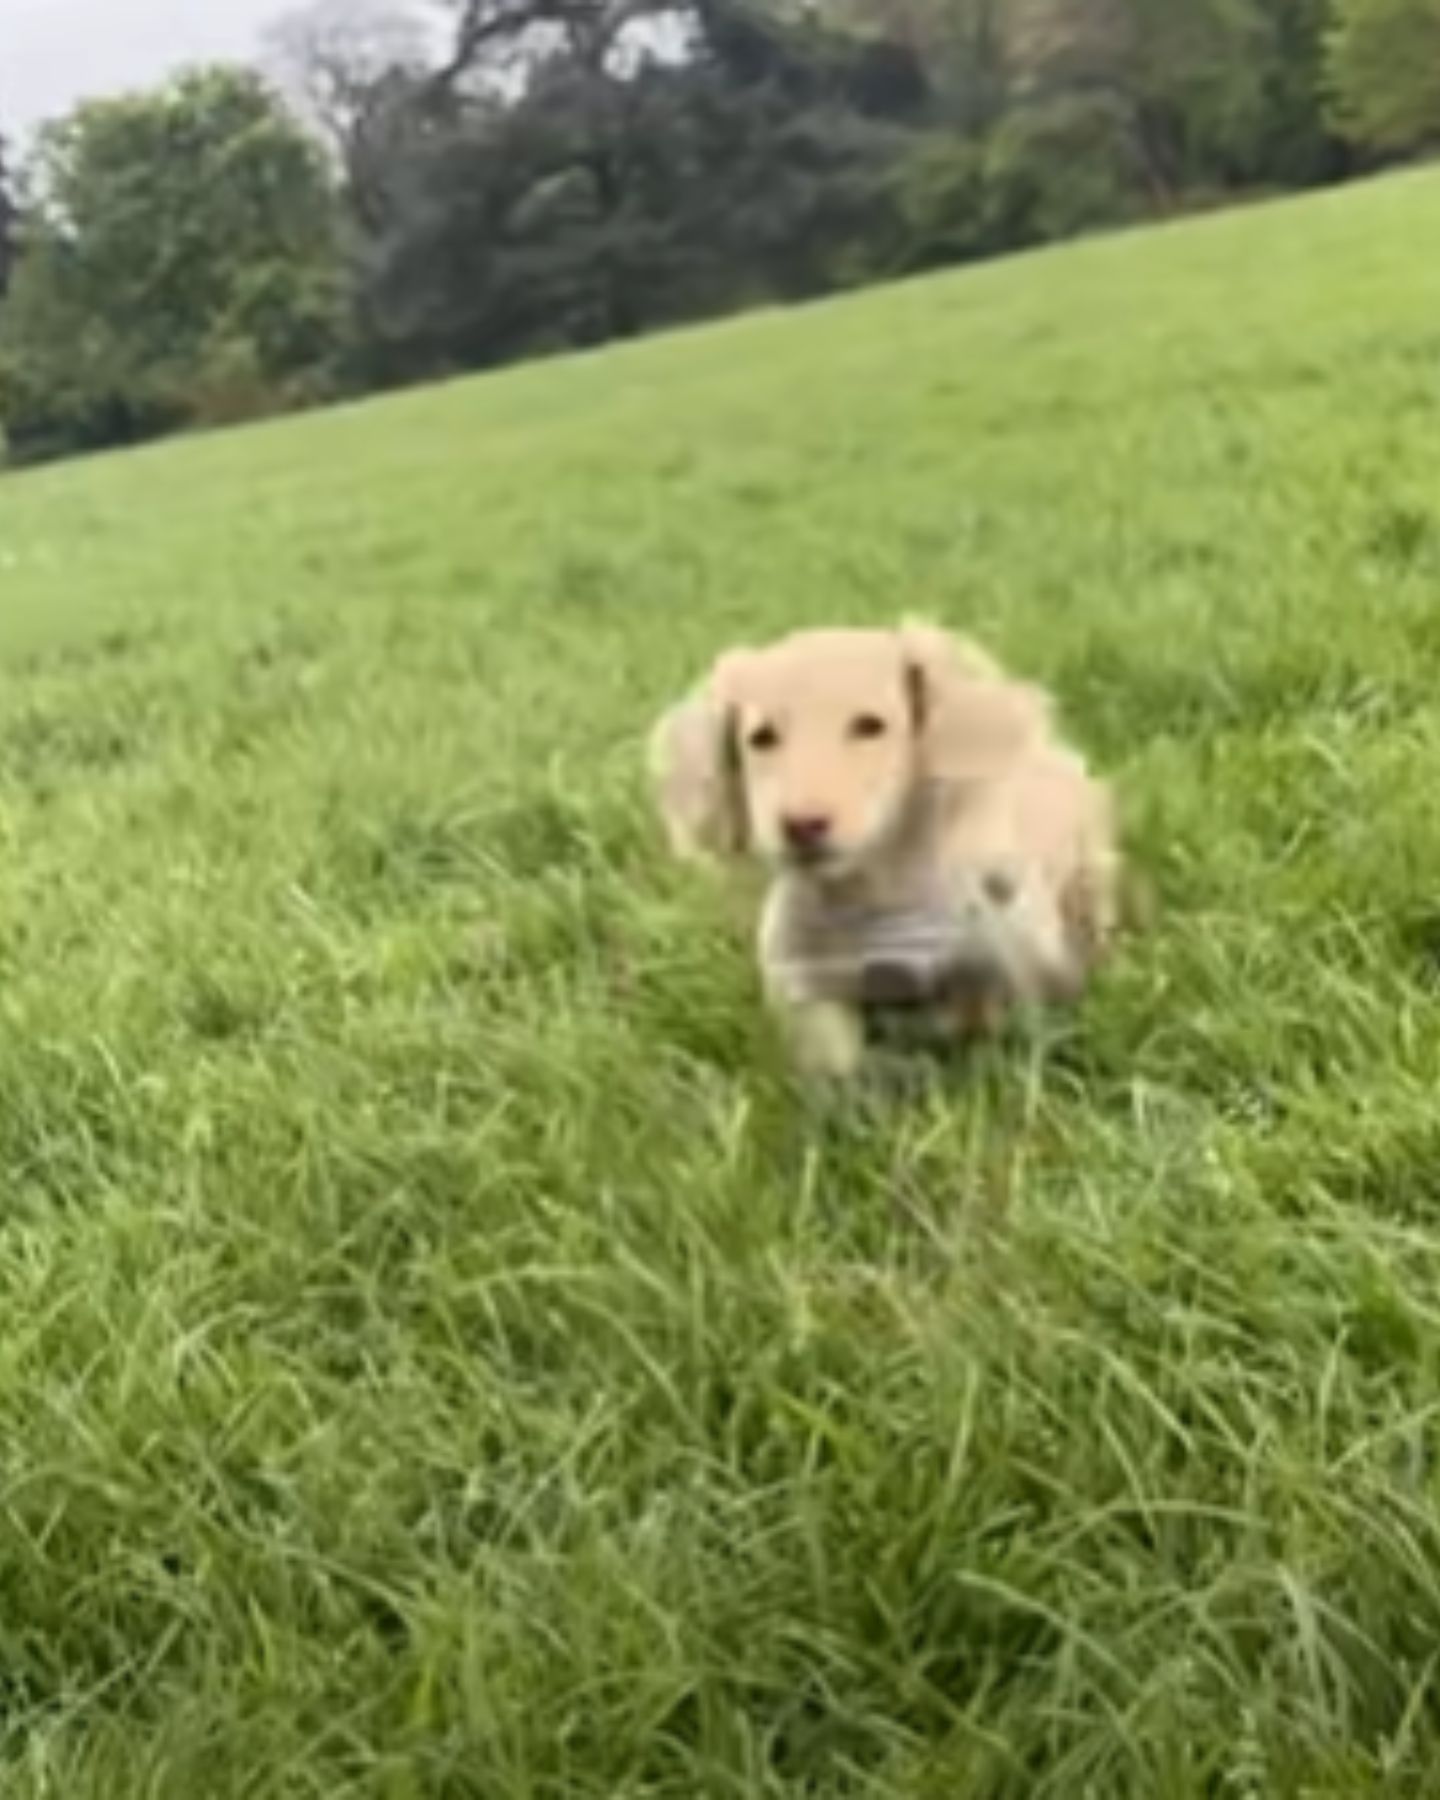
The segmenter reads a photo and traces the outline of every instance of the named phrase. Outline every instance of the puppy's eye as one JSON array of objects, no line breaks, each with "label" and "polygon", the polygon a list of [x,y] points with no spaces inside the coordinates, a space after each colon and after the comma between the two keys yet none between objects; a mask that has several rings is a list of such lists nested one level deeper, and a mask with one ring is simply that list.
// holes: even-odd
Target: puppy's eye
[{"label": "puppy's eye", "polygon": [[887,734],[888,726],[886,720],[876,714],[860,714],[851,722],[850,735],[853,739],[864,741],[877,739]]},{"label": "puppy's eye", "polygon": [[984,890],[989,900],[998,907],[1008,906],[1015,900],[1017,893],[1017,884],[1013,876],[1004,871],[992,870],[985,875],[983,882]]},{"label": "puppy's eye", "polygon": [[754,752],[762,754],[776,749],[780,742],[780,734],[774,725],[767,722],[755,726],[749,733],[747,739],[748,747]]}]

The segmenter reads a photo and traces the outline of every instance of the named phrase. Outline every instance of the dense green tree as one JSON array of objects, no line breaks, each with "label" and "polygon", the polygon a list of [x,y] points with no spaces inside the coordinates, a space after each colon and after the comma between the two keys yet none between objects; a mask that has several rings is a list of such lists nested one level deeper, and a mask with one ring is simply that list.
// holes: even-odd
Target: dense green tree
[{"label": "dense green tree", "polygon": [[[429,123],[409,128],[392,177],[388,224],[363,247],[359,305],[367,374],[389,379],[500,360],[529,350],[599,342],[764,297],[812,295],[866,270],[863,253],[887,207],[883,178],[925,91],[916,59],[900,45],[883,47],[734,0],[704,0],[690,17],[683,55],[631,55],[604,22],[635,22],[635,8],[587,9],[577,36],[555,25],[519,90],[502,98],[481,82],[462,90],[419,83],[410,103]],[[669,6],[650,15],[674,25]]]},{"label": "dense green tree", "polygon": [[14,266],[18,253],[19,209],[7,139],[0,133],[0,300],[3,300],[9,289]]},{"label": "dense green tree", "polygon": [[901,267],[926,267],[1173,209],[1203,196],[1324,179],[1344,166],[1324,120],[1319,87],[1324,0],[964,0],[842,0],[850,14],[922,42],[936,106],[929,127],[901,167],[896,186],[902,225]]},{"label": "dense green tree", "polygon": [[1326,48],[1336,124],[1353,142],[1382,153],[1403,153],[1440,144],[1440,0],[1335,0],[1335,17]]},{"label": "dense green tree", "polygon": [[931,105],[931,125],[968,138],[983,137],[1003,116],[1009,100],[1010,70],[1008,35],[1012,0],[835,0],[835,16],[859,32],[899,45],[915,57],[923,71]]},{"label": "dense green tree", "polygon": [[1253,178],[1265,115],[1265,82],[1270,50],[1269,24],[1257,0],[1032,0],[1015,0],[1012,17],[1012,54],[1017,71],[1019,103],[1041,108],[1058,101],[1072,114],[1080,97],[1103,103],[1107,116],[1122,123],[1133,150],[1136,169],[1153,204],[1169,205],[1193,187],[1220,187]]},{"label": "dense green tree", "polygon": [[196,72],[151,95],[88,104],[42,135],[29,175],[34,197],[12,290],[0,320],[0,407],[12,452],[23,456],[132,440],[179,423],[243,416],[294,402],[311,392],[335,344],[339,315],[333,203],[322,158],[258,78],[241,70]]},{"label": "dense green tree", "polygon": [[1331,0],[1258,0],[1258,10],[1266,25],[1267,38],[1262,83],[1263,115],[1257,137],[1250,179],[1258,185],[1280,188],[1300,187],[1341,177],[1349,166],[1349,155],[1329,116],[1326,101],[1325,38],[1331,12]]}]

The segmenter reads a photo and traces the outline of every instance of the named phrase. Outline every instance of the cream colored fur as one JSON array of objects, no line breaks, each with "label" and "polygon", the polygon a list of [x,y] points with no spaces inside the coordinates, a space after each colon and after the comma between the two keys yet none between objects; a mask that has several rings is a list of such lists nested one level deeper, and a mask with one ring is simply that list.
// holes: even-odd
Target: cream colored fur
[{"label": "cream colored fur", "polygon": [[758,857],[773,873],[758,936],[768,997],[790,1021],[802,1060],[816,1071],[847,1075],[863,1054],[867,972],[896,944],[901,961],[943,938],[946,956],[978,976],[949,1018],[956,1034],[990,1028],[1012,1009],[1079,997],[1113,934],[1118,859],[1109,794],[1058,736],[1049,699],[1041,690],[1013,680],[978,646],[931,626],[912,624],[895,631],[812,631],[723,655],[699,687],[660,721],[651,743],[658,800],[677,854],[710,858]]}]

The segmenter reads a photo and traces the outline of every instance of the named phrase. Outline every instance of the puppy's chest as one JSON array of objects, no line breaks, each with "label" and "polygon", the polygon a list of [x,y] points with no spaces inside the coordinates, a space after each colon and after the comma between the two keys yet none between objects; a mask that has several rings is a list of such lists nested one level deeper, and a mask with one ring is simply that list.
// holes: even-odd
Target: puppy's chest
[{"label": "puppy's chest", "polygon": [[982,980],[996,962],[996,947],[981,915],[958,904],[954,896],[936,893],[905,905],[836,901],[805,908],[802,916],[791,921],[787,951],[804,986],[814,993],[880,1011],[900,1011],[943,1003]]}]

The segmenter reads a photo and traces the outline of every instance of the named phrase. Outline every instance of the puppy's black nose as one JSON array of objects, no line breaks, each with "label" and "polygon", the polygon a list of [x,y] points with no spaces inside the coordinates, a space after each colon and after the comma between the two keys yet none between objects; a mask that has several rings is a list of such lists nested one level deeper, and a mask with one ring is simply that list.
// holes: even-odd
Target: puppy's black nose
[{"label": "puppy's black nose", "polygon": [[812,857],[822,852],[827,848],[831,832],[831,820],[826,816],[817,814],[787,815],[783,825],[786,842],[789,848],[798,855]]}]

